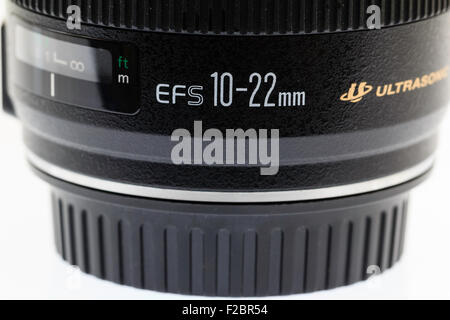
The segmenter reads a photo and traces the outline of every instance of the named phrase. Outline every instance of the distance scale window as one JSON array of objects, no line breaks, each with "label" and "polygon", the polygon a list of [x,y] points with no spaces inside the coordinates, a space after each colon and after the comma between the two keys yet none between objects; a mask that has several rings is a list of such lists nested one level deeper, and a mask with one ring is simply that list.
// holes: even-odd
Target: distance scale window
[{"label": "distance scale window", "polygon": [[13,68],[14,83],[21,88],[37,95],[62,103],[101,111],[130,114],[136,114],[139,110],[139,90],[137,68],[138,59],[135,47],[129,44],[96,40],[68,35],[49,31],[29,25],[15,19],[13,26],[14,34],[14,51],[16,59]]}]

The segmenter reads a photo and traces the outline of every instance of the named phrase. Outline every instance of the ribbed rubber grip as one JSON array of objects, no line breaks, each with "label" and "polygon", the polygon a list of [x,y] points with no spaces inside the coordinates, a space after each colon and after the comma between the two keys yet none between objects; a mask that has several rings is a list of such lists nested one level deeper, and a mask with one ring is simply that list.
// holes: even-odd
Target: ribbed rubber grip
[{"label": "ribbed rubber grip", "polygon": [[82,21],[89,24],[112,27],[155,31],[223,34],[302,34],[360,30],[367,28],[367,7],[372,4],[378,4],[382,11],[381,24],[385,27],[422,20],[446,12],[449,6],[449,0],[378,0],[374,1],[364,0],[10,0],[18,5],[42,14],[58,18],[67,18],[66,9],[71,4],[78,4],[82,9]]},{"label": "ribbed rubber grip", "polygon": [[73,187],[73,193],[55,187],[53,194],[53,207],[57,250],[69,263],[79,266],[83,271],[120,284],[166,292],[214,296],[263,296],[309,292],[342,286],[366,279],[373,273],[382,272],[399,260],[403,250],[408,197],[404,192],[381,200],[376,194],[351,198],[309,203],[299,203],[271,205],[241,205],[201,204],[135,199]]}]

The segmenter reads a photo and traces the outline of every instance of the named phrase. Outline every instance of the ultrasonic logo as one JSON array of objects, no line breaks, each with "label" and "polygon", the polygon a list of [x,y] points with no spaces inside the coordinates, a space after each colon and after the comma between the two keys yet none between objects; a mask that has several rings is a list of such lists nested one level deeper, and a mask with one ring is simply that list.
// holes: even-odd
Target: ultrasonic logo
[{"label": "ultrasonic logo", "polygon": [[[428,74],[423,75],[418,77],[402,81],[380,85],[376,89],[376,97],[379,98],[387,96],[400,95],[398,94],[408,93],[428,87],[433,85],[448,78],[448,66]],[[364,97],[373,91],[374,87],[366,83],[368,82],[360,82],[359,87],[357,83],[353,83],[348,91],[340,97],[341,101],[356,103],[361,101]]]},{"label": "ultrasonic logo", "polygon": [[373,87],[369,85],[368,86],[366,82],[361,82],[358,88],[358,92],[356,94],[357,83],[353,83],[351,86],[350,90],[348,92],[341,96],[341,101],[349,101],[355,103],[361,101],[364,96],[370,93],[373,89]]},{"label": "ultrasonic logo", "polygon": [[172,162],[177,165],[232,165],[230,166],[243,165],[260,166],[260,175],[276,175],[279,170],[279,129],[270,129],[270,139],[267,129],[249,129],[245,131],[242,129],[227,129],[223,134],[221,130],[212,128],[204,131],[202,121],[194,121],[194,134],[186,129],[178,129],[172,132],[171,142],[179,142],[172,148],[171,158]]}]

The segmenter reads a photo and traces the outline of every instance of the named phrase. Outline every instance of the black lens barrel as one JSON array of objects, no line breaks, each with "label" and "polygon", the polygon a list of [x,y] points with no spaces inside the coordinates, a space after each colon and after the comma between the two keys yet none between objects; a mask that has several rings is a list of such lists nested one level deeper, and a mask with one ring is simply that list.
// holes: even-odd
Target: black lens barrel
[{"label": "black lens barrel", "polygon": [[419,21],[444,13],[448,10],[449,2],[445,0],[412,0],[386,1],[378,0],[372,1],[360,0],[215,0],[101,0],[12,0],[17,4],[32,11],[55,18],[67,19],[67,6],[73,4],[82,7],[81,22],[104,27],[113,27],[125,29],[170,32],[226,34],[298,34],[320,33],[359,30],[367,29],[367,10],[370,5],[378,5],[381,10],[381,26],[386,27]]},{"label": "black lens barrel", "polygon": [[[301,293],[338,287],[366,279],[393,266],[403,253],[409,191],[424,179],[432,167],[437,141],[437,130],[450,97],[448,73],[450,44],[449,0],[378,1],[340,0],[317,1],[299,0],[128,0],[107,1],[11,0],[3,38],[4,100],[22,122],[29,161],[37,174],[51,184],[56,246],[65,260],[98,277],[134,287],[186,294],[230,296],[258,296]],[[81,29],[67,29],[67,7],[74,4],[81,8]],[[379,11],[379,29],[373,30],[367,19]],[[182,138],[189,141],[181,153],[175,153]],[[209,154],[205,152],[213,141],[222,144]],[[228,148],[226,141],[237,142]]]}]

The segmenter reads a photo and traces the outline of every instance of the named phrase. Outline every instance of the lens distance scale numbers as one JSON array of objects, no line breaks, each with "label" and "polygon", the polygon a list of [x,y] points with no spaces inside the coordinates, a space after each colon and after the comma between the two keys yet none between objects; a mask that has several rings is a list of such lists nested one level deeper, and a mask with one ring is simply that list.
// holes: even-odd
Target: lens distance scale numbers
[{"label": "lens distance scale numbers", "polygon": [[109,112],[130,114],[134,114],[140,110],[140,103],[137,50],[132,45],[122,43],[96,40],[45,30],[14,18],[11,30],[14,41],[12,48],[15,58],[12,62],[11,67],[14,84],[22,89],[42,97],[69,105]]}]

